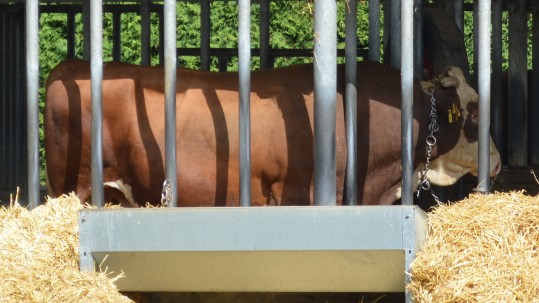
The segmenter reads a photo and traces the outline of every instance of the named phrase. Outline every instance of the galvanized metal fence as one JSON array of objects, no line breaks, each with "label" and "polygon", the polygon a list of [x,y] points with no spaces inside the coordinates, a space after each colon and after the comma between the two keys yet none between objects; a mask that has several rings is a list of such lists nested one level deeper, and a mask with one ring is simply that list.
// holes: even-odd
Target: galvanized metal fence
[{"label": "galvanized metal fence", "polygon": [[[539,127],[537,119],[529,119],[539,112],[537,84],[529,91],[526,55],[526,31],[510,30],[514,28],[526,28],[527,13],[531,12],[533,19],[533,33],[538,31],[538,5],[524,1],[476,1],[472,4],[461,1],[450,1],[457,25],[463,29],[464,12],[473,10],[476,35],[474,69],[481,101],[480,171],[479,188],[484,191],[488,173],[488,161],[485,151],[488,145],[488,133],[490,129],[504,160],[510,166],[521,167],[539,162]],[[91,26],[89,16],[97,11],[114,11],[115,43],[114,58],[119,60],[120,38],[119,25],[121,12],[126,11],[141,13],[142,35],[142,64],[149,64],[149,17],[152,10],[164,16],[169,10],[149,1],[125,5],[103,4],[92,1],[82,1],[82,6],[76,9],[66,4],[40,6],[40,1],[25,1],[25,12],[26,26],[21,27],[20,18],[13,18],[9,10],[3,9],[1,14],[3,62],[2,67],[2,146],[0,159],[10,173],[1,175],[1,185],[8,187],[19,181],[28,168],[27,184],[28,198],[31,205],[39,204],[39,169],[36,116],[38,111],[37,105],[37,40],[38,18],[40,11],[60,11],[69,6],[72,10],[68,15],[68,56],[74,56],[74,26],[74,13],[84,12],[86,41],[95,40],[90,52],[90,43],[85,43],[87,58],[95,56],[94,64],[101,58],[99,47],[100,26]],[[418,45],[421,40],[421,1],[389,1],[382,1],[387,22],[383,26],[391,29],[392,65],[401,66],[400,56],[421,58],[421,47],[412,47],[410,54],[410,45]],[[253,55],[261,55],[261,67],[272,67],[272,55],[286,55],[287,51],[271,50],[269,46],[269,1],[261,1],[261,50],[240,49],[239,57],[246,58],[242,51],[250,51],[248,58]],[[234,50],[212,50],[209,46],[209,0],[203,0],[201,4],[201,50],[185,50],[185,54],[200,54],[203,69],[209,69],[209,57],[220,51],[235,55]],[[501,65],[502,49],[502,13],[507,11],[510,26],[509,45],[508,95],[511,102],[509,106],[502,103],[503,73]],[[361,55],[379,61],[380,32],[379,28],[380,0],[369,0],[371,7],[369,12],[370,28],[369,51]],[[406,65],[412,61],[406,60],[402,64],[404,105],[409,102],[408,78],[421,70],[421,60],[415,60],[412,68]],[[21,65],[7,61],[21,62],[22,58],[11,60],[17,50],[27,49],[26,91],[20,77],[13,79],[12,74],[22,75]],[[349,147],[351,151],[348,170],[354,170],[354,121],[347,121]],[[403,148],[403,175],[405,202],[408,189],[410,152]],[[352,62],[355,40],[349,33],[346,51],[347,61]],[[333,84],[324,80],[329,88],[321,88],[317,95],[324,100],[323,94],[333,95]],[[328,23],[320,27],[320,41],[333,38],[323,38],[325,30],[334,33],[334,27]],[[332,164],[317,160],[318,170],[325,176],[326,166],[331,170]],[[346,29],[352,34],[355,25],[351,13]],[[24,156],[19,152],[11,152],[11,146],[28,149]],[[1,1],[3,7],[15,7],[18,1]],[[538,34],[533,36],[533,53],[538,53],[537,40]],[[323,50],[315,50],[321,63],[326,59]],[[28,141],[21,144],[21,132],[26,128]],[[15,106],[11,99],[19,101],[26,99],[25,106]],[[24,28],[26,33],[26,43],[20,40],[20,32]],[[96,63],[94,78],[99,83],[99,68]],[[331,182],[320,181],[317,191],[327,184],[331,188]],[[162,21],[163,37],[168,32],[164,27],[168,22]],[[532,65],[536,67],[539,56],[534,55]],[[349,83],[353,83],[353,71],[349,70]],[[99,95],[99,84],[95,83],[94,94]],[[486,34],[485,29],[492,26],[492,36]],[[99,180],[99,169],[95,168],[95,180]],[[347,202],[353,204],[355,197],[346,197]],[[407,142],[409,134],[403,133],[403,143]],[[334,62],[333,49],[327,60]],[[98,144],[94,144],[97,159],[99,158]],[[323,140],[324,135],[318,133],[316,141]],[[170,51],[175,59],[176,48],[172,47]],[[332,197],[320,197],[320,200],[331,201]],[[406,117],[409,104],[405,105],[403,112]],[[503,106],[507,106],[508,116],[504,114]],[[28,114],[28,118],[21,117],[21,111]],[[492,117],[492,127],[489,127],[488,117]],[[21,126],[21,120],[27,120],[27,125]],[[532,77],[535,83],[539,82],[539,77]],[[490,77],[494,86],[489,87]],[[329,4],[322,2],[317,7]],[[249,63],[249,58],[240,60]],[[403,117],[404,126],[408,119]],[[347,88],[353,91],[353,84]],[[168,178],[175,178],[171,172]],[[487,113],[492,107],[492,115]],[[352,180],[348,186],[354,187]],[[488,61],[492,57],[492,66]],[[332,158],[324,155],[320,158]],[[329,70],[324,75],[333,73]],[[317,149],[317,156],[322,152]]]}]

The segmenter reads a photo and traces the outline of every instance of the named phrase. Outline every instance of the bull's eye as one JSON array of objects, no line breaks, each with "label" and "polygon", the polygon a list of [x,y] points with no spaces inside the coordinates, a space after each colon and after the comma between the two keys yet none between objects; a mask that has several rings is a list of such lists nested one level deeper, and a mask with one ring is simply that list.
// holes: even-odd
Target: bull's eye
[{"label": "bull's eye", "polygon": [[463,130],[465,135],[469,142],[476,142],[478,138],[478,107],[477,103],[474,103],[470,102],[467,107],[468,115],[465,121]]}]

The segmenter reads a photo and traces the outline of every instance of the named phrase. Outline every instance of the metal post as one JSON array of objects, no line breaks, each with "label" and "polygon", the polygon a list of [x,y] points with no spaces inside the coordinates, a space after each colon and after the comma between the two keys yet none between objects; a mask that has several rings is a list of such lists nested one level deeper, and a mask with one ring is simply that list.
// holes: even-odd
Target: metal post
[{"label": "metal post", "polygon": [[502,159],[505,159],[505,148],[503,148],[503,132],[504,128],[503,109],[503,69],[502,65],[503,59],[502,54],[502,26],[503,0],[494,0],[491,5],[492,13],[492,58],[491,99],[491,129],[493,141],[497,147]]},{"label": "metal post", "polygon": [[[464,0],[454,0],[454,20],[461,33],[464,33]],[[495,1],[497,0],[493,0],[493,2]]]},{"label": "metal post", "polygon": [[92,108],[91,157],[91,164],[92,204],[98,207],[104,207],[103,176],[103,155],[102,148],[103,144],[102,140],[103,136],[102,117],[102,90],[103,68],[102,43],[102,21],[103,9],[101,0],[92,0],[90,3],[90,20],[91,56],[91,92]]},{"label": "metal post", "polygon": [[335,145],[336,123],[336,27],[336,1],[314,0],[314,31],[315,35],[314,50],[315,62],[313,66],[314,70],[314,165],[314,205],[336,205],[336,162]]},{"label": "metal post", "polygon": [[[533,82],[531,96],[529,96],[530,100],[530,117],[537,117],[539,114],[539,10],[536,8],[532,13],[532,74],[531,78]],[[530,122],[530,143],[531,141],[530,152],[531,164],[539,164],[539,119],[531,119]]]},{"label": "metal post", "polygon": [[390,9],[391,19],[390,23],[391,31],[390,37],[391,41],[391,48],[390,52],[391,52],[390,64],[392,67],[399,68],[401,65],[401,1],[407,1],[405,0],[399,1],[391,1],[391,5]]},{"label": "metal post", "polygon": [[478,24],[479,28],[478,71],[478,84],[479,106],[479,131],[478,144],[479,162],[478,191],[486,193],[490,191],[489,172],[490,160],[489,162],[490,138],[490,95],[491,75],[490,56],[491,38],[490,34],[491,12],[491,0],[479,0]]},{"label": "metal post", "polygon": [[177,176],[176,171],[177,167],[176,152],[176,70],[177,58],[176,35],[176,0],[166,0],[164,3],[164,35],[165,87],[165,175],[165,179],[169,182],[171,190],[170,195],[171,199],[168,207],[175,207],[178,205],[177,186]]},{"label": "metal post", "polygon": [[508,163],[510,166],[521,167],[526,166],[528,162],[528,123],[527,68],[527,13],[525,5],[526,0],[512,1],[509,10],[509,58],[508,77],[509,75],[508,90],[509,101],[508,112],[509,116],[508,121]]},{"label": "metal post", "polygon": [[114,12],[113,15],[113,25],[112,23],[113,31],[113,53],[112,51],[113,61],[117,62],[121,61],[121,14],[119,13]]},{"label": "metal post", "polygon": [[150,45],[151,25],[150,20],[150,5],[148,0],[142,0],[140,4],[141,26],[141,64],[145,66],[149,66],[151,64]]},{"label": "metal post", "polygon": [[39,82],[38,35],[39,5],[37,0],[26,0],[26,7],[26,66],[27,88],[27,141],[28,163],[28,200],[30,209],[37,207],[39,203],[39,148],[38,111],[38,90]]},{"label": "metal post", "polygon": [[369,0],[369,51],[368,56],[369,60],[373,61],[380,62],[380,0]]},{"label": "metal post", "polygon": [[83,30],[83,56],[84,60],[90,60],[91,54],[91,32],[90,17],[91,13],[90,4],[91,4],[90,0],[83,0],[82,3],[82,8]]},{"label": "metal post", "polygon": [[251,166],[250,143],[250,62],[251,58],[250,37],[250,0],[239,0],[239,9],[238,13],[239,25],[238,49],[239,63],[239,97],[240,101],[239,108],[239,118],[240,170],[240,206],[250,206],[251,202]]},{"label": "metal post", "polygon": [[346,84],[345,91],[345,100],[347,155],[346,178],[344,204],[349,205],[357,205],[357,113],[357,29],[357,0],[351,0],[348,4],[348,8],[346,12],[345,27],[345,61],[345,80]]},{"label": "metal post", "polygon": [[201,0],[201,16],[200,14],[201,22],[201,47],[200,51],[201,69],[208,71],[210,70],[210,37],[211,23],[210,12],[211,14],[210,7],[210,0]]},{"label": "metal post", "polygon": [[67,18],[67,57],[71,59],[75,58],[75,52],[76,44],[75,33],[76,27],[75,14],[72,13],[68,13]]},{"label": "metal post", "polygon": [[401,29],[401,48],[401,76],[402,98],[401,118],[402,146],[402,205],[413,205],[413,123],[413,97],[414,69],[413,57],[414,51],[414,22],[413,20],[414,0],[402,0]]},{"label": "metal post", "polygon": [[[419,46],[423,45],[422,41],[423,37],[422,31],[423,23],[423,0],[414,0],[413,30],[413,45]],[[423,79],[423,47],[413,47],[414,69],[414,76],[419,79]]]},{"label": "metal post", "polygon": [[269,0],[261,0],[260,3],[260,65],[262,69],[271,68],[273,65],[271,61],[270,54],[270,29],[269,25],[270,19],[270,9]]}]

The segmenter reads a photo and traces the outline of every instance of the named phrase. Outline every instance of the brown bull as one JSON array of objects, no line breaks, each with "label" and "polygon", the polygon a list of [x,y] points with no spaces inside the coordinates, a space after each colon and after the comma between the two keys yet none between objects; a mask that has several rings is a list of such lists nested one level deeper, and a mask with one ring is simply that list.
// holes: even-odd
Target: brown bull
[{"label": "brown bull", "polygon": [[[278,69],[253,72],[251,78],[251,180],[253,205],[304,205],[313,203],[313,65],[299,65]],[[117,63],[106,63],[104,67],[103,94],[103,167],[106,200],[135,206],[146,202],[159,203],[164,176],[164,70],[159,67],[146,67]],[[177,139],[178,205],[185,206],[239,205],[238,78],[237,73],[216,73],[179,69],[177,77]],[[401,177],[400,72],[377,63],[361,62],[358,66],[358,195],[360,204],[390,204],[400,196]],[[91,133],[90,67],[88,62],[68,61],[56,66],[47,82],[45,121],[45,146],[50,193],[55,196],[73,191],[83,200],[89,200],[91,192]],[[451,185],[468,172],[477,173],[477,135],[478,125],[477,94],[465,81],[460,69],[454,68],[431,82],[415,85],[413,136],[416,184],[425,161],[425,141],[431,108],[431,98],[426,92],[433,92],[437,107],[439,129],[428,176],[434,185]],[[343,66],[338,67],[337,122],[336,131],[337,201],[342,202],[346,154],[343,102]],[[500,170],[500,155],[491,141],[491,175],[495,176]]]}]

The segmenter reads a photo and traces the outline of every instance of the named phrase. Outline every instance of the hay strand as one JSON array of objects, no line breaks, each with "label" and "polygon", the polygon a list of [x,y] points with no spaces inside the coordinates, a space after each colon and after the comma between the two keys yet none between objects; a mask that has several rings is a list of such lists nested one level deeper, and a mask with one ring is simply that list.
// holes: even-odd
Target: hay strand
[{"label": "hay strand", "polygon": [[412,283],[408,286],[417,302],[539,302],[539,198],[527,196],[522,192],[511,192],[486,195],[476,194],[458,203],[438,206],[429,216],[428,237],[426,242],[411,267]]},{"label": "hay strand", "polygon": [[38,207],[31,211],[21,206],[16,202],[12,202],[9,208],[0,208],[0,277],[0,302],[60,302],[64,303],[73,302],[133,302],[118,292],[113,282],[122,277],[111,273],[97,272],[79,272],[79,253],[77,212],[82,207],[80,201],[74,196],[65,196],[57,199],[49,199],[46,204]]}]

